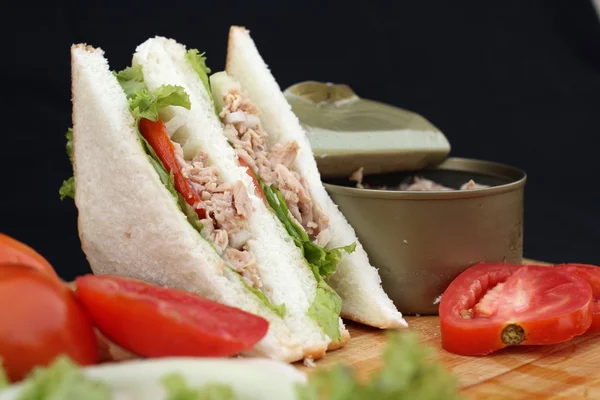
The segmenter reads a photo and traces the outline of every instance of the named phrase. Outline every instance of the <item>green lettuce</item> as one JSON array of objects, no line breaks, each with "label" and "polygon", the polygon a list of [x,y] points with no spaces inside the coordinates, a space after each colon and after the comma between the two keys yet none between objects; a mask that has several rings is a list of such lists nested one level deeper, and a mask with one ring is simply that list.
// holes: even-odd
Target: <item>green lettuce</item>
[{"label": "green lettuce", "polygon": [[387,344],[383,354],[383,368],[366,383],[360,383],[356,378],[352,369],[344,365],[338,365],[328,370],[315,371],[311,376],[308,384],[297,386],[299,400],[334,400],[389,399],[452,400],[461,398],[458,391],[457,380],[439,364],[429,361],[433,356],[433,351],[428,347],[420,343],[417,334],[410,332],[389,331],[387,335]]},{"label": "green lettuce", "polygon": [[3,366],[2,358],[0,358],[0,390],[1,390],[9,385],[9,382]]},{"label": "green lettuce", "polygon": [[209,96],[212,101],[212,92],[210,86],[209,79],[209,75],[211,70],[206,64],[206,60],[205,53],[201,53],[196,49],[189,49],[186,54],[185,57],[198,75],[205,87]]},{"label": "green lettuce", "polygon": [[[74,199],[75,191],[74,177],[70,177],[70,178],[64,181],[63,182],[59,190],[59,195],[61,200],[67,197]],[[67,142],[66,145],[66,151],[70,161],[73,166],[73,150],[72,139],[73,137],[72,128],[68,128],[66,135]]]},{"label": "green lettuce", "polygon": [[[187,109],[191,107],[189,97],[182,87],[170,85],[162,85],[151,94],[145,85],[141,67],[126,67],[124,70],[114,74],[126,94],[132,114],[136,120],[135,124],[139,138],[151,164],[154,168],[165,186],[176,199],[180,209],[186,216],[188,221],[197,232],[201,233],[203,226],[195,210],[175,188],[173,175],[167,171],[152,147],[145,139],[139,129],[139,122],[142,117],[154,121],[159,120],[159,111],[163,108],[169,106],[180,106]],[[285,305],[274,306],[262,292],[248,285],[240,274],[232,269],[249,291],[256,295],[262,303],[282,318],[285,314]]]},{"label": "green lettuce", "polygon": [[305,258],[312,270],[317,282],[317,290],[315,298],[308,311],[307,315],[317,322],[322,329],[332,340],[340,339],[339,322],[338,318],[341,312],[342,301],[338,294],[324,281],[335,272],[336,267],[342,256],[342,251],[349,253],[355,251],[356,243],[343,247],[332,249],[325,249],[312,243],[306,232],[291,217],[284,198],[280,191],[274,185],[268,186],[263,184],[261,180],[255,176],[261,187],[269,204],[295,243],[303,252]]},{"label": "green lettuce", "polygon": [[75,193],[75,183],[74,178],[73,176],[68,179],[64,181],[59,190],[59,195],[61,200],[63,200],[68,197],[74,199]]},{"label": "green lettuce", "polygon": [[286,308],[285,304],[281,304],[277,306],[271,303],[267,297],[259,290],[247,284],[247,283],[241,275],[231,268],[229,269],[236,274],[239,278],[242,284],[250,291],[255,295],[270,309],[276,314],[282,318],[286,315]]},{"label": "green lettuce", "polygon": [[342,257],[342,252],[351,253],[356,249],[356,242],[346,246],[332,249],[325,249],[313,243],[303,228],[299,226],[291,216],[287,207],[286,202],[282,194],[274,185],[268,186],[260,183],[269,204],[285,227],[288,233],[293,239],[297,246],[302,250],[307,261],[318,268],[319,275],[326,279],[330,277],[335,271],[338,264]]},{"label": "green lettuce", "polygon": [[136,120],[136,128],[139,124],[139,120],[143,118],[156,122],[159,118],[159,111],[168,106],[179,106],[189,110],[191,106],[189,97],[182,87],[171,85],[163,85],[159,87],[151,93],[144,82],[143,74],[141,66],[128,67],[121,71],[113,73],[126,95],[128,100],[131,113]]},{"label": "green lettuce", "polygon": [[64,356],[60,356],[51,364],[47,367],[36,367],[28,376],[24,386],[17,399],[18,400],[40,400],[44,399],[53,400],[67,399],[90,400],[108,400],[112,398],[110,389],[104,383],[92,380],[85,377],[77,365]]},{"label": "green lettuce", "polygon": [[183,376],[176,373],[165,375],[161,380],[162,384],[166,390],[167,394],[166,400],[234,400],[235,396],[233,390],[229,386],[221,384],[209,384],[196,388],[190,388],[187,384]]}]

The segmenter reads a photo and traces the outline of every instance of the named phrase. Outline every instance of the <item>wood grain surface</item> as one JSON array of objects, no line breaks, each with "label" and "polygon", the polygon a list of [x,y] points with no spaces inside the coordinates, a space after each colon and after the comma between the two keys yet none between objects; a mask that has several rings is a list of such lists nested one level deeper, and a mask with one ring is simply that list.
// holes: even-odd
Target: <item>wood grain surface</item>
[{"label": "wood grain surface", "polygon": [[[410,329],[418,333],[422,342],[436,350],[436,357],[442,364],[457,376],[461,389],[467,398],[478,399],[559,399],[600,399],[600,331],[580,336],[568,342],[549,346],[520,346],[506,349],[484,357],[467,357],[454,355],[442,349],[439,334],[439,318],[435,316],[411,317],[406,317]],[[352,338],[344,348],[329,353],[324,359],[316,361],[316,367],[310,368],[298,363],[297,368],[310,373],[318,368],[326,368],[338,363],[346,363],[354,368],[359,378],[366,379],[381,366],[380,355],[385,345],[385,335],[383,331],[347,322]],[[524,263],[545,264],[529,260],[524,260]]]}]

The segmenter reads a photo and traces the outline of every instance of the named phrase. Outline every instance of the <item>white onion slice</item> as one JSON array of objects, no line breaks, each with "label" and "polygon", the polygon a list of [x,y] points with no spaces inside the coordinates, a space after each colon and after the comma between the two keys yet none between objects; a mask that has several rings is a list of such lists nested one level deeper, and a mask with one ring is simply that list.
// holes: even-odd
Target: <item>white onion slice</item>
[{"label": "white onion slice", "polygon": [[246,119],[246,123],[248,126],[249,127],[253,128],[258,126],[260,123],[260,119],[257,115],[251,114],[247,114]]},{"label": "white onion slice", "polygon": [[246,121],[246,114],[242,111],[237,111],[229,114],[225,116],[224,121],[227,124],[233,124]]},{"label": "white onion slice", "polygon": [[229,245],[234,248],[238,250],[239,250],[245,245],[248,240],[252,238],[252,234],[249,231],[243,230],[240,231],[235,233],[230,236],[229,241]]},{"label": "white onion slice", "polygon": [[165,126],[168,132],[169,132],[169,136],[172,137],[176,131],[184,125],[185,125],[187,121],[187,117],[184,115],[177,115],[167,122],[166,121]]}]

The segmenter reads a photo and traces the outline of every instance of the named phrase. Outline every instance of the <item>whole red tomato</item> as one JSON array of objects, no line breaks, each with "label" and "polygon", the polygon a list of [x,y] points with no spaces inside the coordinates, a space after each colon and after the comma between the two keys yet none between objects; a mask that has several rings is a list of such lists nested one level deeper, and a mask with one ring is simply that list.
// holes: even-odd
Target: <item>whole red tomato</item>
[{"label": "whole red tomato", "polygon": [[50,364],[58,355],[64,354],[80,365],[95,364],[98,360],[98,350],[94,330],[91,320],[70,289],[60,281],[49,275],[21,265],[11,264],[0,264],[0,338],[0,357],[3,361],[3,365],[10,380],[15,381],[22,379],[34,366]]}]

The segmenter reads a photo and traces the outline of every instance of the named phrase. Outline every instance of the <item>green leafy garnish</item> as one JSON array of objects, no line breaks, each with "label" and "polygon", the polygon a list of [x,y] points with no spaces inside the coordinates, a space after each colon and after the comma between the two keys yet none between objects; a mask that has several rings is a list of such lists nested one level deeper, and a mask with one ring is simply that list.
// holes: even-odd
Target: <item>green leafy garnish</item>
[{"label": "green leafy garnish", "polygon": [[190,388],[187,384],[183,376],[179,374],[174,373],[164,376],[161,381],[167,393],[166,400],[231,400],[235,399],[234,392],[229,386],[220,384],[208,384],[198,388]]},{"label": "green leafy garnish", "polygon": [[[67,197],[74,199],[75,191],[74,177],[70,177],[70,178],[64,181],[63,182],[59,190],[59,195],[61,200]],[[73,166],[73,144],[72,146],[73,135],[72,128],[68,128],[66,135],[67,142],[66,145],[66,151],[70,161]]]},{"label": "green leafy garnish", "polygon": [[320,275],[327,279],[334,273],[337,265],[342,257],[342,251],[346,252],[350,255],[355,249],[357,243],[353,243],[347,246],[331,249],[325,249],[313,243],[305,231],[296,222],[291,216],[287,207],[285,199],[281,193],[274,185],[266,186],[261,183],[262,188],[269,204],[275,212],[279,220],[282,222],[288,233],[293,239],[297,246],[302,249],[306,260],[312,265],[316,266]]},{"label": "green leafy garnish", "polygon": [[75,183],[74,178],[73,176],[68,179],[64,181],[59,190],[59,195],[61,200],[64,200],[64,198],[69,197],[73,199],[74,199],[75,193]]},{"label": "green leafy garnish", "polygon": [[[342,298],[327,284],[323,278],[314,274],[317,281],[317,288],[315,297],[310,307],[307,312],[307,315],[314,320],[333,341],[338,341],[341,337],[339,329],[339,316],[341,312],[342,304]],[[313,268],[313,273],[315,272]]]},{"label": "green leafy garnish", "polygon": [[0,357],[0,390],[8,386],[9,384],[7,376],[3,367],[2,357],[1,359]]},{"label": "green leafy garnish", "polygon": [[317,290],[315,298],[308,311],[308,316],[315,320],[327,335],[334,341],[340,339],[339,322],[339,317],[342,305],[342,300],[338,295],[324,280],[333,274],[338,263],[341,259],[343,251],[350,253],[354,251],[356,244],[334,249],[325,249],[312,243],[306,232],[295,221],[290,214],[283,196],[279,190],[273,185],[269,186],[263,184],[261,180],[255,175],[265,195],[269,204],[295,243],[303,252],[305,258],[312,270],[317,282]]},{"label": "green leafy garnish", "polygon": [[66,137],[67,140],[66,149],[70,162],[73,163],[73,147],[72,143],[73,137],[73,133],[72,128],[68,128],[67,130]]},{"label": "green leafy garnish", "polygon": [[[191,105],[187,94],[182,87],[170,85],[163,85],[156,89],[153,93],[149,93],[144,81],[141,67],[129,67],[115,74],[117,79],[127,96],[132,114],[136,120],[135,124],[140,141],[147,155],[149,161],[156,171],[161,181],[169,191],[177,200],[178,207],[185,214],[188,221],[197,232],[201,233],[203,226],[196,211],[175,188],[173,175],[167,171],[152,147],[143,136],[139,128],[139,122],[142,117],[156,122],[159,118],[158,112],[163,108],[169,106],[179,106],[189,109]],[[281,317],[285,316],[285,305],[274,306],[262,292],[248,285],[240,274],[232,269],[246,287],[259,298],[259,300]]]},{"label": "green leafy garnish", "polygon": [[211,69],[207,67],[205,53],[201,53],[196,49],[189,49],[186,54],[185,57],[198,75],[205,87],[209,96],[212,101],[212,94],[209,81],[209,76]]},{"label": "green leafy garnish", "polygon": [[407,332],[389,331],[388,336],[388,341],[383,354],[384,366],[370,381],[365,384],[359,383],[351,369],[343,365],[338,365],[328,370],[316,371],[311,375],[308,385],[298,385],[298,395],[300,400],[324,400],[397,399],[446,400],[460,399],[455,377],[449,373],[439,364],[428,360],[433,356],[432,350],[419,342],[418,337],[415,333]]},{"label": "green leafy garnish", "polygon": [[51,400],[70,399],[93,400],[109,400],[112,396],[109,388],[104,383],[92,380],[85,377],[77,365],[64,356],[60,356],[51,365],[43,368],[37,367],[27,377],[23,388],[17,399],[20,400],[39,400],[46,399]]},{"label": "green leafy garnish", "polygon": [[271,303],[264,293],[257,289],[247,284],[243,277],[236,271],[231,268],[229,269],[237,275],[244,286],[255,295],[270,309],[281,318],[285,317],[286,311],[286,307],[284,303],[277,306]]},{"label": "green leafy garnish", "polygon": [[136,120],[137,127],[141,118],[145,118],[154,121],[158,121],[160,110],[168,106],[180,106],[190,110],[191,104],[188,95],[181,86],[167,85],[163,85],[159,87],[151,93],[144,82],[143,74],[141,66],[128,67],[121,71],[113,73],[126,95],[128,100],[131,113]]}]

